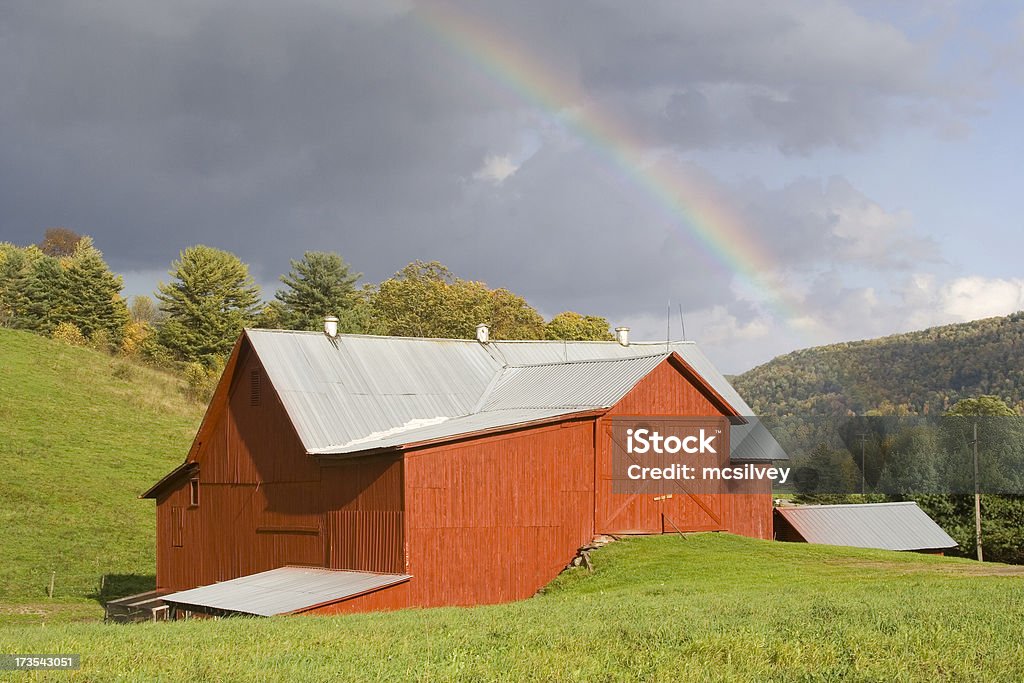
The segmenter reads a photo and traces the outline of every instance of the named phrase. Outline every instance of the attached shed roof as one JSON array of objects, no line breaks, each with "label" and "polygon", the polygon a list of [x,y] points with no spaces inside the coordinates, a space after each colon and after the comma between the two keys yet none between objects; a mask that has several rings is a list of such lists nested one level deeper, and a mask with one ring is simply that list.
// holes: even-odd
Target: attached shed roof
[{"label": "attached shed roof", "polygon": [[913,501],[888,503],[777,507],[775,511],[809,543],[884,549],[901,551],[924,550],[943,550],[956,547],[957,543]]},{"label": "attached shed roof", "polygon": [[[659,363],[676,356],[706,383],[737,416],[750,415],[750,408],[692,342],[620,345],[616,342],[497,341],[482,344],[474,340],[433,339],[340,335],[332,339],[321,333],[250,329],[245,332],[309,454],[343,455],[452,437],[487,429],[524,424],[611,407]],[[755,460],[786,459],[785,454],[768,432],[750,425],[736,425],[732,434],[733,458]]]},{"label": "attached shed roof", "polygon": [[273,616],[303,611],[318,606],[354,597],[409,580],[412,576],[401,574],[384,574],[344,570],[288,566],[163,596],[165,602],[184,607],[193,606],[213,610],[260,616]]},{"label": "attached shed roof", "polygon": [[198,470],[198,463],[186,461],[167,474],[145,492],[138,497],[143,498],[155,498],[161,490],[170,484],[175,482],[182,478],[189,476]]}]

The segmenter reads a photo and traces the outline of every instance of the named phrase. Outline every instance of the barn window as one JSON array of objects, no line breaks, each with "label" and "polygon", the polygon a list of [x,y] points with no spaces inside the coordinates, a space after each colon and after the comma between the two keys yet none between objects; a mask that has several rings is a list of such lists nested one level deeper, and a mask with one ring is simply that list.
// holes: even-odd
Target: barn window
[{"label": "barn window", "polygon": [[199,504],[199,479],[193,479],[189,481],[190,507],[197,507]]},{"label": "barn window", "polygon": [[183,547],[183,521],[182,508],[179,506],[172,506],[170,520],[171,543],[172,547]]},{"label": "barn window", "polygon": [[259,370],[253,370],[250,374],[250,406],[261,406],[261,375]]}]

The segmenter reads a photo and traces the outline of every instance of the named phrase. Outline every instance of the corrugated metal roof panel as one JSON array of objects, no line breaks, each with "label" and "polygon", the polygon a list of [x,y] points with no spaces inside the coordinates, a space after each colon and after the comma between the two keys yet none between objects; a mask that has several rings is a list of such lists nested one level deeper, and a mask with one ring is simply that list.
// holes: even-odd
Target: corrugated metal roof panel
[{"label": "corrugated metal roof panel", "polygon": [[788,456],[761,421],[756,417],[746,416],[748,424],[731,425],[730,430],[730,456],[732,460],[741,461],[781,461],[788,460]]},{"label": "corrugated metal roof panel", "polygon": [[501,366],[480,344],[471,341],[414,339],[342,335],[333,341],[321,333],[260,330],[247,330],[248,336],[308,452],[340,446],[373,433],[399,428],[414,419],[461,416],[471,412]]},{"label": "corrugated metal roof panel", "polygon": [[180,605],[193,605],[207,608],[260,616],[270,616],[290,613],[326,603],[333,602],[406,581],[412,577],[402,574],[389,574],[302,567],[284,567],[163,596],[164,601]]},{"label": "corrugated metal roof panel", "polygon": [[956,547],[957,543],[922,510],[914,502],[780,507],[775,510],[794,527],[807,542],[812,543],[905,551],[910,550],[938,550]]},{"label": "corrugated metal roof panel", "polygon": [[642,357],[556,363],[506,368],[482,405],[482,410],[537,408],[541,409],[582,407],[586,408],[611,407],[645,376],[666,358],[666,353]]},{"label": "corrugated metal roof panel", "polygon": [[672,348],[702,377],[742,416],[753,416],[752,409],[700,349],[694,342],[677,342]]}]

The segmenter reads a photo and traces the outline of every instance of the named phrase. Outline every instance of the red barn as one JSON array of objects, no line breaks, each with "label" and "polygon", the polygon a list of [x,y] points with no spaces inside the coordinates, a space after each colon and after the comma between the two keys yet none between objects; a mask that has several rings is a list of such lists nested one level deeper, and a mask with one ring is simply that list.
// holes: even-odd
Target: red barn
[{"label": "red barn", "polygon": [[772,539],[771,483],[750,494],[662,496],[612,494],[610,422],[616,416],[700,416],[731,421],[732,461],[765,464],[786,457],[767,433],[744,423],[750,409],[693,343],[494,341],[401,338],[247,329],[236,344],[185,462],[143,495],[157,501],[157,586],[171,605],[194,612],[262,614],[357,611],[403,607],[495,603],[528,597],[555,577],[594,535],[717,530]]}]

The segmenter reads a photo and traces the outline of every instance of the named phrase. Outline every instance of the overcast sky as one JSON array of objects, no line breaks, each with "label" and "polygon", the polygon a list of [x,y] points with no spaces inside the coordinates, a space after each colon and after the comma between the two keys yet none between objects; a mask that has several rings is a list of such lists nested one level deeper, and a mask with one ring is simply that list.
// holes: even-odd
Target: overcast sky
[{"label": "overcast sky", "polygon": [[6,1],[0,13],[0,240],[37,243],[45,227],[62,225],[93,236],[114,269],[126,275],[126,294],[149,293],[182,248],[201,242],[229,250],[246,260],[269,298],[279,275],[306,250],[336,250],[371,282],[386,278],[413,259],[443,261],[459,275],[517,291],[548,317],[566,309],[602,315],[641,338],[665,338],[666,302],[672,301],[672,336],[680,336],[678,306],[685,310],[686,330],[726,372],[738,372],[796,348],[1008,313],[1024,307],[1024,188],[1020,166],[1024,153],[1024,14],[1016,3],[754,1],[389,3],[322,0],[278,2]]}]

